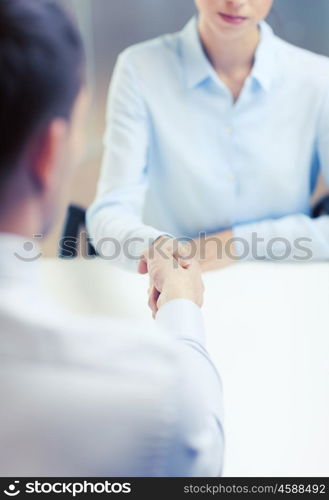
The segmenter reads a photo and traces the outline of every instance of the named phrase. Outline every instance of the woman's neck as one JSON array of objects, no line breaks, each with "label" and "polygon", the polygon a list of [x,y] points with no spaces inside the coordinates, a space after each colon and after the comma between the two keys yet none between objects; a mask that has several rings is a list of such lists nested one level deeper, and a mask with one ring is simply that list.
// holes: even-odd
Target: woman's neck
[{"label": "woman's neck", "polygon": [[248,76],[253,66],[255,53],[259,42],[260,36],[259,29],[256,27],[245,35],[241,37],[229,39],[222,37],[209,25],[201,15],[198,27],[201,40],[207,55],[215,70],[219,75],[224,74],[228,76],[244,73]]}]

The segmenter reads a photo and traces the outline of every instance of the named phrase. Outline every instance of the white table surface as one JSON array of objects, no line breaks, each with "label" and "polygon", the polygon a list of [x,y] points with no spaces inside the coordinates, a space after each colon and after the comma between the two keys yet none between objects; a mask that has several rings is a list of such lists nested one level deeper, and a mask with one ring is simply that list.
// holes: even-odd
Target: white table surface
[{"label": "white table surface", "polygon": [[[203,311],[207,328],[209,350],[222,376],[225,393],[226,423],[226,462],[224,474],[230,476],[329,476],[329,264],[285,264],[247,263],[204,275],[206,297]],[[89,315],[100,314],[142,318],[150,316],[146,303],[147,277],[127,273],[99,260],[80,260],[68,261],[44,260],[42,265],[45,284],[53,296],[71,311]]]}]

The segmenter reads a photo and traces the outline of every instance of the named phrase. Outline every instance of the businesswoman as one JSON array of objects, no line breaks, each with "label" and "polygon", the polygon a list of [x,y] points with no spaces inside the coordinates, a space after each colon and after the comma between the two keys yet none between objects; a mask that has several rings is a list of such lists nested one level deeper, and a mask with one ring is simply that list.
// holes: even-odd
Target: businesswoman
[{"label": "businesswoman", "polygon": [[199,254],[202,243],[209,242],[203,247],[202,264],[204,269],[212,269],[238,259],[273,259],[320,260],[329,258],[329,217],[310,219],[310,198],[320,172],[329,184],[329,59],[290,45],[277,37],[264,21],[272,6],[273,0],[195,0],[200,15],[190,21],[182,31],[131,47],[120,55],[110,88],[104,158],[97,197],[88,214],[89,230],[100,253],[117,259],[120,264],[135,268],[144,250],[164,234],[195,239]]}]

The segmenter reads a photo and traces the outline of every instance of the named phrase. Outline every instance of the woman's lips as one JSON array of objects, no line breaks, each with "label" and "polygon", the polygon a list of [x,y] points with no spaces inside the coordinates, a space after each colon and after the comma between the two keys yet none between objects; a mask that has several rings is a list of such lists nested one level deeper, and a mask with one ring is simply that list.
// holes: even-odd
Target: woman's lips
[{"label": "woman's lips", "polygon": [[230,15],[222,13],[219,13],[219,16],[226,22],[231,24],[238,25],[242,24],[243,22],[247,20],[247,17]]}]

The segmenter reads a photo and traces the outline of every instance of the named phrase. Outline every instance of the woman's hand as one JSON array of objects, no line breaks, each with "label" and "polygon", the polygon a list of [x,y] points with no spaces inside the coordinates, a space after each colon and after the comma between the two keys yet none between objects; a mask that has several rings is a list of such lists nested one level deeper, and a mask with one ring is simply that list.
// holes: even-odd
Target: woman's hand
[{"label": "woman's hand", "polygon": [[148,271],[147,261],[157,252],[158,256],[164,256],[169,253],[184,267],[184,260],[189,259],[195,259],[199,262],[202,272],[221,269],[225,268],[235,263],[239,260],[237,256],[234,241],[233,230],[228,230],[221,232],[201,237],[190,241],[180,242],[167,236],[161,237],[148,249],[144,253],[141,259],[138,270],[142,274],[146,274]]},{"label": "woman's hand", "polygon": [[[158,258],[162,257],[167,260],[169,254],[177,260],[187,258],[192,258],[196,256],[191,255],[190,247],[188,245],[168,236],[164,235],[159,238],[154,242],[152,246],[147,249],[143,254],[139,263],[138,272],[141,274],[148,274],[148,262],[156,254]],[[184,267],[183,261],[181,264]]]},{"label": "woman's hand", "polygon": [[228,230],[226,231],[201,237],[193,240],[193,245],[195,245],[195,249],[196,257],[200,264],[202,272],[221,269],[229,266],[237,262],[238,260],[235,248],[234,239],[232,230]]}]

